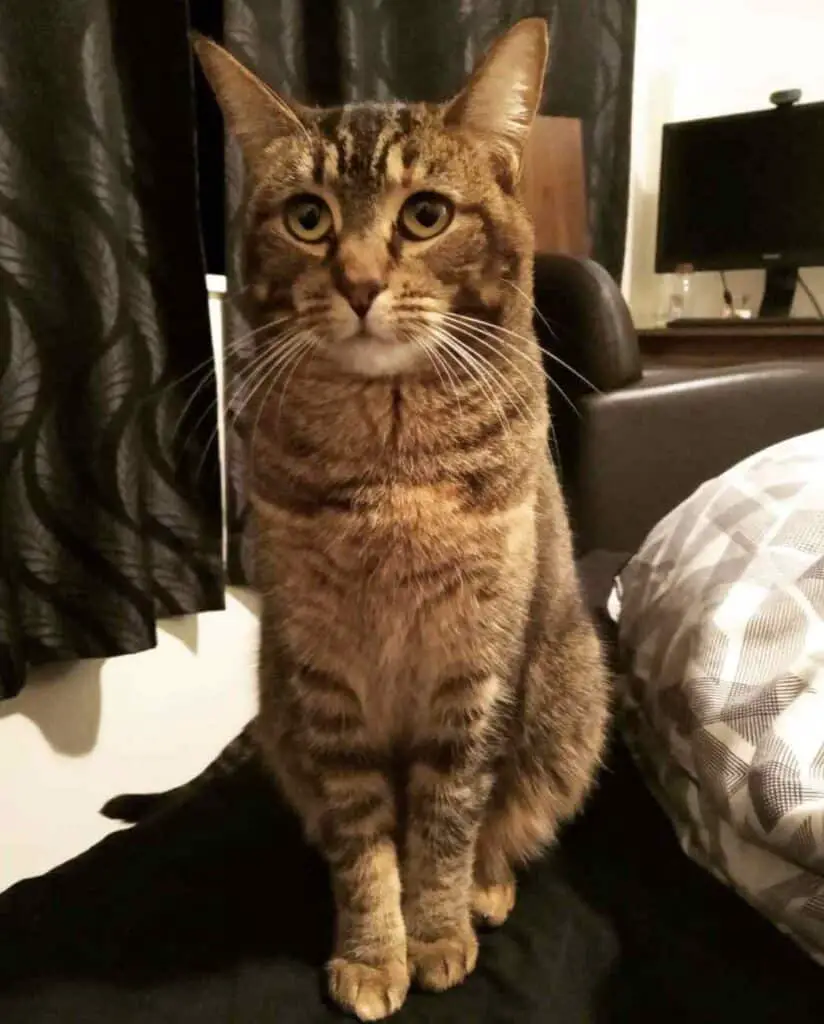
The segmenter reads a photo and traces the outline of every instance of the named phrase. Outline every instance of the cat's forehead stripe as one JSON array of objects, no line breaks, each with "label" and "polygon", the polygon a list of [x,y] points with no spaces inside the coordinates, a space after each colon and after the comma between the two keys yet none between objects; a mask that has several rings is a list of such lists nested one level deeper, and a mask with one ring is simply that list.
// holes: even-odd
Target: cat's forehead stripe
[{"label": "cat's forehead stripe", "polygon": [[316,179],[319,172],[324,182],[329,183],[343,179],[357,179],[370,185],[384,182],[399,183],[410,165],[406,144],[414,126],[414,119],[408,106],[397,104],[389,107],[358,105],[347,106],[325,116],[320,126],[324,139],[323,153],[315,156]]},{"label": "cat's forehead stripe", "polygon": [[399,139],[399,130],[397,118],[387,118],[386,124],[380,129],[374,144],[370,169],[370,176],[376,180],[383,179],[386,168],[388,149]]},{"label": "cat's forehead stripe", "polygon": [[401,139],[393,143],[387,148],[384,177],[387,182],[395,185],[399,184],[406,186],[411,183],[414,177],[412,163],[406,160],[405,140]]},{"label": "cat's forehead stripe", "polygon": [[325,184],[332,184],[336,182],[339,176],[340,155],[338,147],[334,143],[328,142],[322,143],[323,157],[322,182]]},{"label": "cat's forehead stripe", "polygon": [[338,173],[339,177],[345,176],[347,166],[354,148],[355,140],[352,132],[347,123],[342,122],[337,131],[334,140],[338,154]]}]

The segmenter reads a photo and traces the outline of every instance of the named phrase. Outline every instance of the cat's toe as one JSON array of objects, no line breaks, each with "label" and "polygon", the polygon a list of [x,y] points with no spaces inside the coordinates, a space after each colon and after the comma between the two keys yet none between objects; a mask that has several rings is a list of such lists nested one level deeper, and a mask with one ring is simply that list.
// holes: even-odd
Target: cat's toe
[{"label": "cat's toe", "polygon": [[434,991],[442,991],[460,984],[475,968],[478,956],[478,942],[474,930],[470,927],[463,931],[441,937],[433,941],[420,941],[409,938],[409,958],[411,971],[416,981],[422,988]]},{"label": "cat's toe", "polygon": [[327,966],[330,995],[337,1004],[363,1021],[374,1021],[383,1019],[396,1012],[403,1005],[409,986],[408,966],[399,960],[373,966],[336,957]]},{"label": "cat's toe", "polygon": [[491,927],[498,927],[504,923],[514,907],[516,895],[515,881],[483,886],[475,885],[472,896],[472,909],[473,917],[479,925],[485,925]]}]

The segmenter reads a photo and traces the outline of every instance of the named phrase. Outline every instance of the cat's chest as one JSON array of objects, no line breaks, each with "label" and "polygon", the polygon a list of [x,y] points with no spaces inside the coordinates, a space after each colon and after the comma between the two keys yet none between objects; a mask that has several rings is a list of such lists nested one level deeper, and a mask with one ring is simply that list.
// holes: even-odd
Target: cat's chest
[{"label": "cat's chest", "polygon": [[389,593],[393,599],[413,602],[427,579],[437,575],[458,576],[481,556],[493,554],[495,530],[492,521],[468,512],[462,505],[455,487],[446,484],[435,486],[398,485],[385,487],[372,502],[366,502],[337,529],[331,525],[326,536],[327,549],[334,558],[335,552],[350,564],[364,594],[373,594],[379,601]]},{"label": "cat's chest", "polygon": [[261,553],[269,564],[261,589],[271,594],[287,647],[310,664],[320,657],[328,668],[343,666],[348,684],[357,692],[371,736],[392,743],[425,731],[431,693],[443,677],[473,663],[474,652],[489,631],[502,635],[498,594],[513,595],[520,587],[531,544],[532,513],[527,506],[513,512],[482,516],[462,508],[447,487],[398,485],[387,487],[356,509],[301,516],[275,504],[258,505]]}]

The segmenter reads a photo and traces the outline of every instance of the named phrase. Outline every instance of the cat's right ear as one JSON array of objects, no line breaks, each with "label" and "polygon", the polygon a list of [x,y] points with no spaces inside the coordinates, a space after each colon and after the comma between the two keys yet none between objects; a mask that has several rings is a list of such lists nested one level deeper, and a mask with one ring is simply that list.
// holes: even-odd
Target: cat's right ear
[{"label": "cat's right ear", "polygon": [[548,53],[549,41],[547,22],[542,17],[524,18],[498,38],[476,67],[467,85],[446,107],[445,119],[447,125],[459,124],[476,134],[483,135],[510,155],[520,169],[527,139],[539,106]]},{"label": "cat's right ear", "polygon": [[191,40],[195,52],[218,101],[229,129],[238,141],[250,170],[254,172],[261,162],[267,148],[273,140],[298,133],[306,134],[306,128],[301,116],[303,107],[280,96],[218,44],[197,33],[192,33]]}]

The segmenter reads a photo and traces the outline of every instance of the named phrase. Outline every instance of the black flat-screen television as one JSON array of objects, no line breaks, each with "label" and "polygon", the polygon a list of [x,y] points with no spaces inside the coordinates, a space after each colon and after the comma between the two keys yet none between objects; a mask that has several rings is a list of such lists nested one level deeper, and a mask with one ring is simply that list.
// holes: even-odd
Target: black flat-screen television
[{"label": "black flat-screen television", "polygon": [[765,303],[772,285],[774,302],[761,315],[780,314],[791,299],[798,267],[824,265],[824,102],[789,106],[743,114],[664,125],[655,271],[666,274],[686,265],[696,270],[724,270],[766,268],[769,272]]}]

